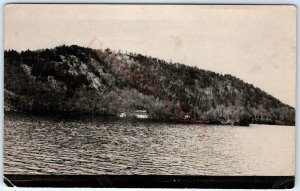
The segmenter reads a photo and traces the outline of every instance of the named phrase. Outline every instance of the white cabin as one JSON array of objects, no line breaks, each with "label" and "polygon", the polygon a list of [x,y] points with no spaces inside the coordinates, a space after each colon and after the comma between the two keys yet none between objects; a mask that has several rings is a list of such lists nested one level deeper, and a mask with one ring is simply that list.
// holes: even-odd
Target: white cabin
[{"label": "white cabin", "polygon": [[191,118],[189,114],[188,116],[187,113],[184,118],[185,119],[190,119]]},{"label": "white cabin", "polygon": [[122,118],[126,117],[126,113],[124,112],[123,112],[118,116]]},{"label": "white cabin", "polygon": [[134,115],[134,117],[139,118],[143,118],[144,119],[149,117],[149,116],[146,110],[137,110],[133,113]]}]

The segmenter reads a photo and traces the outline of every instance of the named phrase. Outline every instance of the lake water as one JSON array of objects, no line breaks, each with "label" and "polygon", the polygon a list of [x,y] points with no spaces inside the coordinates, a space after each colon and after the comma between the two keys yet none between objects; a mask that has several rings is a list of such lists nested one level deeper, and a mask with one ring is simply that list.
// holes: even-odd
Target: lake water
[{"label": "lake water", "polygon": [[249,127],[229,126],[199,125],[131,122],[103,120],[95,118],[80,120],[43,118],[33,117],[5,115],[4,142],[4,173],[11,174],[107,174],[130,175],[134,174],[183,175],[294,175],[295,151],[295,126],[290,126],[252,125]]}]

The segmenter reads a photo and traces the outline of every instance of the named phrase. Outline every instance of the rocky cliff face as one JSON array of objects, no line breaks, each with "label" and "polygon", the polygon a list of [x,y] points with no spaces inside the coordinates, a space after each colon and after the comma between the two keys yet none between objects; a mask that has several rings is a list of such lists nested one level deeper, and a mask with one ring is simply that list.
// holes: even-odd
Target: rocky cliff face
[{"label": "rocky cliff face", "polygon": [[4,57],[5,77],[5,110],[39,113],[111,115],[118,115],[123,111],[133,111],[139,109],[147,110],[151,118],[175,120],[180,120],[189,115],[189,120],[207,123],[215,123],[219,124],[232,123],[236,124],[249,123],[287,124],[291,125],[295,123],[295,109],[282,103],[275,98],[250,84],[245,83],[239,79],[229,75],[223,75],[176,63],[170,63],[154,58],[143,56],[139,54],[115,52],[108,49],[103,51],[75,46],[61,46],[53,49],[17,52],[12,50],[6,51]]}]

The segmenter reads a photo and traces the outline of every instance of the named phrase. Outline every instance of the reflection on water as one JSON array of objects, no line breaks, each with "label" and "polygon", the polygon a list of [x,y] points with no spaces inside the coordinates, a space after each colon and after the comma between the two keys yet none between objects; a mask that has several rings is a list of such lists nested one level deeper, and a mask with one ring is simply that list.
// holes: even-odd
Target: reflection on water
[{"label": "reflection on water", "polygon": [[4,173],[27,174],[118,174],[129,175],[133,174],[186,175],[294,175],[295,141],[295,127],[287,126],[253,125],[249,127],[227,126],[171,124],[161,123],[149,123],[101,120],[96,118],[85,120],[64,120],[45,118],[6,115],[4,133],[5,144],[4,149]]}]

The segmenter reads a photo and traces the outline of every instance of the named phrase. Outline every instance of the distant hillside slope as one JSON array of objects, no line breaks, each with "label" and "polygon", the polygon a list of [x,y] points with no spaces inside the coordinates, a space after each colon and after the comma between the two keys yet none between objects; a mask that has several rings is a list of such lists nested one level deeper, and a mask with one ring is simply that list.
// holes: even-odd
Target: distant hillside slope
[{"label": "distant hillside slope", "polygon": [[168,63],[162,60],[144,56],[139,54],[115,52],[108,49],[103,51],[74,46],[61,46],[51,49],[32,51],[27,50],[20,53],[13,50],[5,51],[4,58],[5,71],[4,75],[5,81],[5,108],[15,110],[38,113],[45,113],[109,115],[118,115],[123,111],[133,111],[139,109],[147,110],[151,118],[160,119],[181,120],[188,114],[191,120],[205,123],[226,124],[260,123],[293,125],[295,121],[295,109],[282,103],[277,99],[250,84],[230,75],[223,75],[176,63]]}]

